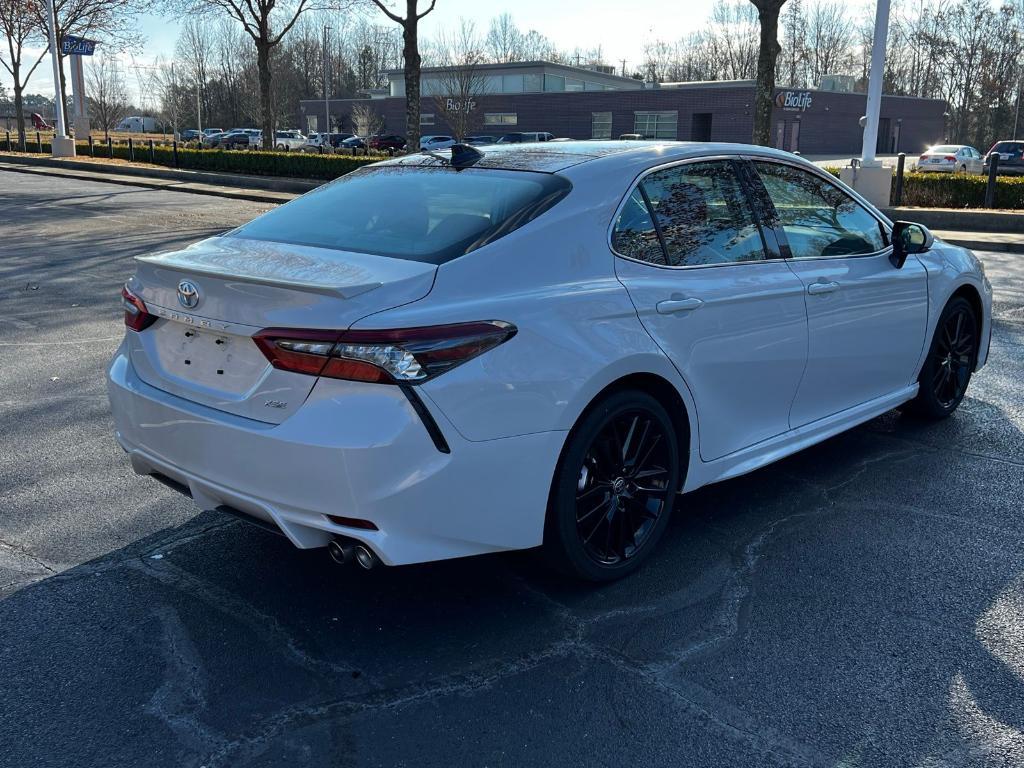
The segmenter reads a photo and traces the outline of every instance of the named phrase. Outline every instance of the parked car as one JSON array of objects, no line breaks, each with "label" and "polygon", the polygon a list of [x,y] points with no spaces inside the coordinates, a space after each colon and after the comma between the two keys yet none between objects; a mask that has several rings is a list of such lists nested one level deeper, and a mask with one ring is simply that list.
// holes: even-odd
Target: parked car
[{"label": "parked car", "polygon": [[937,145],[929,148],[921,154],[916,163],[916,170],[922,172],[969,173],[973,174],[982,172],[983,164],[983,159],[981,155],[975,148],[965,145]]},{"label": "parked car", "polygon": [[[997,174],[1014,175],[1024,175],[1024,140],[997,141],[990,150],[989,155],[994,153],[999,155],[1000,159],[997,168]],[[984,164],[983,172],[987,174],[989,169],[989,163],[987,154]]]},{"label": "parked car", "polygon": [[365,149],[366,145],[365,138],[353,135],[341,141],[336,147],[340,149]]},{"label": "parked car", "polygon": [[427,135],[420,138],[420,150],[437,150],[449,148],[457,143],[455,138],[449,135]]},{"label": "parked car", "polygon": [[222,128],[208,128],[203,129],[204,136],[209,136],[215,134],[222,133],[224,132]]},{"label": "parked car", "polygon": [[497,142],[497,137],[490,135],[471,135],[473,136],[466,136],[465,143],[477,146],[482,146],[494,144]]},{"label": "parked car", "polygon": [[398,151],[404,149],[407,142],[404,136],[393,134],[380,134],[369,137],[368,142],[369,148],[380,151],[388,151],[386,150]]},{"label": "parked car", "polygon": [[197,129],[187,129],[180,132],[179,136],[179,140],[183,142],[194,141],[199,140],[202,135]]},{"label": "parked car", "polygon": [[218,147],[229,150],[243,148],[249,148],[251,136],[260,134],[259,129],[233,129],[220,137]]},{"label": "parked car", "polygon": [[206,509],[220,509],[281,532],[300,548],[325,546],[337,561],[394,565],[542,546],[550,560],[577,577],[603,582],[629,573],[655,549],[683,492],[749,472],[901,406],[933,420],[953,414],[989,354],[992,288],[973,253],[937,240],[921,224],[894,222],[828,173],[789,153],[754,145],[676,143],[656,145],[582,142],[574,145],[507,147],[460,155],[472,173],[455,173],[431,156],[418,153],[365,167],[233,230],[182,249],[139,258],[122,293],[126,334],[107,371],[116,435],[137,473],[156,475]]},{"label": "parked car", "polygon": [[[298,130],[275,131],[274,148],[279,151],[288,151],[297,150],[307,143],[306,137]],[[262,148],[262,131],[255,139],[255,145],[251,144],[254,148]]]},{"label": "parked car", "polygon": [[643,140],[644,138],[643,134],[631,133],[627,133],[619,135],[619,140],[636,141]]},{"label": "parked car", "polygon": [[223,132],[208,133],[201,141],[201,146],[205,148],[215,148],[219,145],[221,138],[226,134]]},{"label": "parked car", "polygon": [[517,143],[546,142],[555,138],[551,133],[543,132],[514,132],[512,133],[507,133],[500,137],[497,142],[498,144]]}]

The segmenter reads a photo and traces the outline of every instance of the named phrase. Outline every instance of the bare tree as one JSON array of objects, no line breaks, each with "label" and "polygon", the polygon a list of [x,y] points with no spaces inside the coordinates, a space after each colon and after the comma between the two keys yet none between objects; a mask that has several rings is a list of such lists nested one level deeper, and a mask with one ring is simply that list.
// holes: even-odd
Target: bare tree
[{"label": "bare tree", "polygon": [[0,0],[0,29],[7,39],[7,52],[0,51],[0,62],[13,79],[13,95],[19,146],[24,146],[26,137],[24,105],[23,93],[28,81],[49,49],[45,47],[37,56],[29,53],[26,60],[27,47],[45,37],[45,30],[39,23],[39,15],[34,0]]},{"label": "bare tree", "polygon": [[437,77],[435,101],[437,110],[442,116],[456,138],[463,139],[482,123],[481,113],[477,108],[477,99],[488,91],[488,81],[481,66],[486,60],[483,41],[477,36],[473,22],[462,18],[458,30],[452,34],[440,36],[435,46],[438,56],[439,64],[444,68]]},{"label": "bare tree", "polygon": [[853,35],[852,23],[849,21],[846,7],[834,2],[821,2],[812,7],[808,18],[807,29],[807,42],[809,70],[809,84],[815,86],[820,82],[823,75],[836,73],[846,68],[853,57],[847,44]]},{"label": "bare tree", "polygon": [[771,142],[771,124],[772,108],[775,86],[775,76],[776,64],[780,49],[778,41],[778,27],[780,11],[787,0],[749,0],[757,10],[760,27],[759,49],[757,63],[757,83],[754,101],[754,122],[752,140],[754,144],[768,146]]},{"label": "bare tree", "polygon": [[353,106],[350,116],[354,132],[359,136],[367,137],[378,133],[383,130],[384,122],[383,118],[368,104],[362,103],[358,103]]},{"label": "bare tree", "polygon": [[114,129],[127,114],[129,106],[129,100],[124,78],[116,59],[108,55],[94,57],[87,70],[87,78],[92,119],[103,129],[105,137],[109,137],[109,132]]},{"label": "bare tree", "polygon": [[418,150],[420,134],[420,87],[421,59],[418,42],[418,25],[420,20],[434,10],[437,0],[430,0],[429,6],[422,13],[418,12],[418,0],[405,0],[406,6],[405,16],[400,16],[394,13],[380,0],[372,0],[383,13],[402,27],[403,37],[403,52],[406,107],[406,131],[407,147],[412,151]]},{"label": "bare tree", "polygon": [[486,37],[486,52],[491,61],[498,63],[505,63],[516,62],[524,60],[525,41],[523,33],[517,27],[510,13],[503,13],[492,19]]},{"label": "bare tree", "polygon": [[273,98],[273,75],[271,63],[272,54],[304,13],[316,10],[340,10],[350,5],[350,0],[168,0],[173,4],[184,7],[187,12],[198,15],[214,14],[225,14],[238,22],[255,45],[256,53],[263,149],[273,149],[275,125],[275,110]]}]

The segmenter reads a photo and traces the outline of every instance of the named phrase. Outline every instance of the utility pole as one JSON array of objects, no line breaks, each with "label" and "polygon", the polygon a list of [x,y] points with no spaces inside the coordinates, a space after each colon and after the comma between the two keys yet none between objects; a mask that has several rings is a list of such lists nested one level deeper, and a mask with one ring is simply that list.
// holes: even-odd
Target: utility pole
[{"label": "utility pole", "polygon": [[197,76],[196,85],[196,97],[197,119],[197,129],[199,133],[199,140],[202,141],[201,105],[200,100],[200,83]]},{"label": "utility pole", "polygon": [[329,102],[328,98],[329,90],[329,64],[328,41],[328,34],[332,27],[325,25],[323,29],[323,46],[324,88],[325,126],[328,143],[330,143],[330,135],[331,131]]},{"label": "utility pole", "polygon": [[75,144],[66,131],[66,124],[65,107],[61,95],[61,70],[60,59],[56,34],[56,17],[53,0],[46,0],[48,35],[49,49],[51,54],[55,95],[54,99],[55,109],[55,133],[51,141],[51,152],[54,157],[75,157]]}]

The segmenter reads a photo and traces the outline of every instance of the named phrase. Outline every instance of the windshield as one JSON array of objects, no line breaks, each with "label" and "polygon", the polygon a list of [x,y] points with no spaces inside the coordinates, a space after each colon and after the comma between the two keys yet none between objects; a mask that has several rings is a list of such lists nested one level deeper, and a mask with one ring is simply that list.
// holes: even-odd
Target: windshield
[{"label": "windshield", "polygon": [[544,173],[482,169],[425,168],[385,166],[351,173],[280,207],[231,232],[228,236],[375,254],[440,265],[502,236],[539,216],[564,197],[571,187],[564,177]]}]

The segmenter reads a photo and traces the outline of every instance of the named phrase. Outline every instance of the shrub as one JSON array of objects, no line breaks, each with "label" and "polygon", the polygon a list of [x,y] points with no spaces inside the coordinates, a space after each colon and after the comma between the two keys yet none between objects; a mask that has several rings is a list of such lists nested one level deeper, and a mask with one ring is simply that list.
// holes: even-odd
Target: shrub
[{"label": "shrub", "polygon": [[[257,175],[331,180],[371,163],[386,159],[382,155],[356,156],[336,154],[316,154],[296,152],[234,151],[178,148],[178,169]],[[165,144],[154,148],[155,165],[175,168],[173,148]],[[141,142],[134,147],[135,161],[148,163],[150,159],[148,144]],[[129,147],[125,144],[113,144],[113,158],[129,160]],[[98,158],[108,157],[105,143],[96,142],[94,155]],[[77,147],[78,155],[89,156],[88,145],[80,142]],[[45,142],[41,145],[43,154],[50,154],[50,145]],[[36,144],[31,140],[28,144],[29,153],[35,153]]]},{"label": "shrub", "polygon": [[[902,205],[924,207],[959,208],[983,208],[988,177],[962,174],[932,174],[911,172],[904,175]],[[994,203],[996,208],[1009,209],[1024,209],[1024,177],[997,177]],[[892,184],[895,191],[895,176]]]}]

